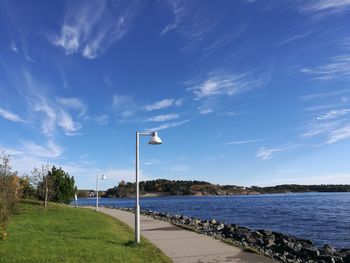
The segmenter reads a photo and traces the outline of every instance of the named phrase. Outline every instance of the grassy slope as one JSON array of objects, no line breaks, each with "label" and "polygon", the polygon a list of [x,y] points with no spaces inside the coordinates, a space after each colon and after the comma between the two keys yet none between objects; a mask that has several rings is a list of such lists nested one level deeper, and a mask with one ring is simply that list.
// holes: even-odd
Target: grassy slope
[{"label": "grassy slope", "polygon": [[53,204],[46,208],[36,203],[25,202],[20,204],[19,211],[11,220],[9,225],[8,232],[9,236],[7,240],[0,242],[0,262],[117,262],[172,262],[163,253],[143,238],[141,245],[137,246],[133,245],[133,233],[130,228],[109,216],[87,209],[71,207]]}]

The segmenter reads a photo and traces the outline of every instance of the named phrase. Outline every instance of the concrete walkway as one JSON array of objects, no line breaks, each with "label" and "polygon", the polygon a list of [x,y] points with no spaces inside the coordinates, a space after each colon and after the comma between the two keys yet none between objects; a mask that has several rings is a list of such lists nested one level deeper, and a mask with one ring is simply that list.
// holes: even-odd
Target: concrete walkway
[{"label": "concrete walkway", "polygon": [[[241,263],[245,262],[270,263],[277,263],[273,260],[253,253],[246,252],[239,248],[232,246],[208,236],[180,228],[169,223],[168,222],[160,221],[145,216],[141,216],[141,234],[160,249],[176,263],[202,263],[237,262]],[[116,218],[133,228],[134,228],[134,214],[132,213],[115,209],[100,207],[99,211]]]}]

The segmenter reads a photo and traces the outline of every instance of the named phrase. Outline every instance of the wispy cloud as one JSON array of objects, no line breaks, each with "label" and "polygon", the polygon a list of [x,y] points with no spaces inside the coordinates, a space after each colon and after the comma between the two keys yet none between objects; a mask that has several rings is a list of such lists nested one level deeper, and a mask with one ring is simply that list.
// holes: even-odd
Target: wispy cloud
[{"label": "wispy cloud", "polygon": [[329,62],[323,65],[311,68],[305,68],[301,69],[301,72],[312,76],[317,80],[350,80],[350,55],[346,54],[347,55],[342,55],[333,57],[329,59]]},{"label": "wispy cloud", "polygon": [[12,155],[10,156],[19,155],[23,154],[23,151],[7,147],[4,147],[0,145],[0,155],[2,152],[6,154],[7,155]]},{"label": "wispy cloud", "polygon": [[147,121],[156,122],[160,122],[172,120],[180,118],[179,117],[179,115],[174,113],[170,113],[172,114],[167,114],[154,116],[148,119],[147,120]]},{"label": "wispy cloud", "polygon": [[108,125],[109,121],[109,116],[107,115],[102,115],[95,118],[96,122],[97,120],[98,125]]},{"label": "wispy cloud", "polygon": [[23,142],[24,151],[34,156],[45,158],[57,158],[62,155],[63,151],[63,149],[59,146],[55,144],[52,140],[49,140],[46,146],[37,144],[33,142],[29,142],[27,141]]},{"label": "wispy cloud", "polygon": [[308,12],[321,12],[328,11],[337,12],[341,12],[346,10],[350,8],[350,1],[348,0],[311,0],[313,1],[308,1],[303,4],[300,8],[301,11]]},{"label": "wispy cloud", "polygon": [[193,54],[199,52],[203,53],[205,56],[214,51],[221,50],[222,48],[231,47],[232,42],[241,36],[245,32],[246,28],[245,24],[235,23],[231,23],[231,26],[227,29],[223,31],[223,23],[228,23],[225,19],[226,15],[229,15],[232,10],[233,6],[228,4],[223,7],[219,5],[216,5],[217,10],[213,10],[213,7],[209,3],[202,1],[199,6],[197,1],[175,0],[167,0],[166,2],[171,14],[171,20],[162,30],[160,34],[162,36],[174,31],[182,36],[186,41],[184,46],[179,50],[185,54]]},{"label": "wispy cloud", "polygon": [[329,137],[326,143],[328,144],[332,144],[346,139],[350,139],[350,124],[348,124],[340,128],[333,130],[329,135]]},{"label": "wispy cloud", "polygon": [[249,140],[245,140],[233,141],[225,143],[225,145],[234,145],[247,144],[254,143],[258,142],[265,141],[265,139],[251,139]]},{"label": "wispy cloud", "polygon": [[80,112],[80,115],[84,115],[86,113],[87,109],[87,107],[80,99],[76,98],[58,98],[57,100],[62,107],[69,109],[75,110]]},{"label": "wispy cloud", "polygon": [[326,120],[330,120],[338,118],[347,114],[350,113],[350,109],[340,109],[336,110],[332,110],[320,116],[316,117],[316,120],[321,121]]},{"label": "wispy cloud", "polygon": [[50,137],[54,136],[56,129],[56,125],[60,126],[63,130],[66,135],[77,135],[77,131],[81,129],[82,125],[78,122],[74,121],[72,116],[66,111],[60,107],[55,107],[49,106],[49,102],[42,98],[43,100],[38,102],[34,105],[33,110],[37,112],[40,112],[44,115],[38,116],[41,120],[42,133],[46,136]]},{"label": "wispy cloud", "polygon": [[316,122],[312,121],[311,123],[307,125],[307,131],[302,134],[301,137],[306,139],[314,137],[320,135],[329,133],[333,130],[337,128],[341,122],[341,121],[338,120],[336,121]]},{"label": "wispy cloud", "polygon": [[132,96],[122,95],[115,94],[113,97],[112,102],[112,106],[115,111],[122,117],[124,118],[128,118],[134,115],[136,110],[136,104]]},{"label": "wispy cloud", "polygon": [[81,124],[77,122],[73,121],[72,117],[66,112],[65,111],[61,109],[58,118],[58,125],[63,128],[64,131],[66,135],[77,135],[77,133],[76,132],[81,129]]},{"label": "wispy cloud", "polygon": [[342,89],[340,90],[330,91],[324,92],[314,93],[302,96],[301,99],[306,100],[311,100],[315,99],[324,98],[341,95],[345,94],[350,93],[350,90],[348,89]]},{"label": "wispy cloud", "polygon": [[17,122],[25,123],[26,121],[24,120],[16,114],[15,114],[0,107],[0,116],[10,121]]},{"label": "wispy cloud", "polygon": [[297,40],[302,39],[310,35],[310,32],[308,32],[306,33],[298,34],[288,38],[279,43],[279,45],[283,45],[287,44],[291,42],[293,42]]},{"label": "wispy cloud", "polygon": [[13,41],[10,43],[10,47],[9,47],[12,52],[17,53],[18,53],[18,49],[15,42]]},{"label": "wispy cloud", "polygon": [[163,35],[178,27],[181,22],[185,19],[187,12],[186,14],[187,9],[186,11],[185,1],[173,0],[168,0],[167,2],[173,14],[174,18],[173,22],[165,26],[161,32],[160,35]]},{"label": "wispy cloud", "polygon": [[243,111],[230,111],[228,112],[223,112],[218,114],[218,116],[227,116],[231,117],[240,116],[246,113],[242,112]]},{"label": "wispy cloud", "polygon": [[189,122],[191,120],[182,120],[184,121],[172,122],[163,124],[157,127],[147,129],[146,132],[158,131],[170,128],[177,127]]},{"label": "wispy cloud", "polygon": [[152,111],[167,108],[173,105],[175,101],[174,99],[162,99],[164,100],[157,101],[153,103],[148,105],[145,107],[146,111]]},{"label": "wispy cloud", "polygon": [[208,74],[206,78],[195,84],[190,86],[187,90],[192,92],[197,100],[214,96],[223,95],[233,96],[252,89],[262,82],[261,80],[253,79],[247,74],[230,74],[220,71],[216,71]]},{"label": "wispy cloud", "polygon": [[214,112],[213,108],[209,105],[200,105],[198,108],[198,113],[202,115],[210,114],[210,113]]},{"label": "wispy cloud", "polygon": [[268,160],[274,157],[275,154],[278,153],[286,151],[300,147],[300,145],[288,145],[286,146],[271,148],[262,147],[257,151],[256,156],[262,160]]},{"label": "wispy cloud", "polygon": [[42,124],[41,125],[42,129],[42,133],[49,137],[53,136],[53,134],[55,130],[57,115],[55,110],[51,107],[44,101],[41,102],[36,104],[33,109],[34,111],[43,113],[44,116],[41,120]]},{"label": "wispy cloud", "polygon": [[63,48],[66,54],[80,53],[85,57],[89,59],[93,59],[104,53],[108,47],[121,39],[127,32],[131,26],[133,20],[141,6],[140,1],[112,2],[102,0],[90,1],[88,5],[83,1],[79,2],[69,3],[60,32],[57,34],[50,34],[49,39],[53,45]]}]

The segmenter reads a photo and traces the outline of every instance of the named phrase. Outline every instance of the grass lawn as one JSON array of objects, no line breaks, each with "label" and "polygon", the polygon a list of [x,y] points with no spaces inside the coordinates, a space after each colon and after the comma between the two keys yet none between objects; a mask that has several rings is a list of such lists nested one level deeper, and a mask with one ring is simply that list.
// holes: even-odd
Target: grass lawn
[{"label": "grass lawn", "polygon": [[143,238],[140,245],[135,245],[132,241],[134,237],[132,229],[113,218],[89,209],[71,207],[52,203],[46,208],[34,202],[21,202],[19,206],[18,211],[11,219],[8,229],[8,238],[4,241],[0,241],[0,262],[98,262],[172,262],[160,250]]}]

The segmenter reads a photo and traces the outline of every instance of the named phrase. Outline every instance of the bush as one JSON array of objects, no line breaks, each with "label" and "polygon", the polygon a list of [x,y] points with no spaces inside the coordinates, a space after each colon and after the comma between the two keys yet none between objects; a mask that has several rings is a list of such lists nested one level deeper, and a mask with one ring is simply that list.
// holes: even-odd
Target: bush
[{"label": "bush", "polygon": [[[47,172],[46,176],[42,173],[42,180],[38,184],[37,190],[39,199],[41,200],[45,200],[45,193],[47,192],[47,199],[50,201],[69,204],[73,198],[77,190],[75,184],[74,177],[70,177],[68,173],[61,168],[57,168],[54,166]],[[44,190],[47,188],[48,191]]]},{"label": "bush", "polygon": [[16,173],[12,172],[10,164],[10,159],[9,155],[6,155],[2,152],[0,155],[0,240],[6,239],[7,235],[6,230],[8,221],[10,216],[14,211],[17,200],[19,198],[20,192],[19,178]]}]

